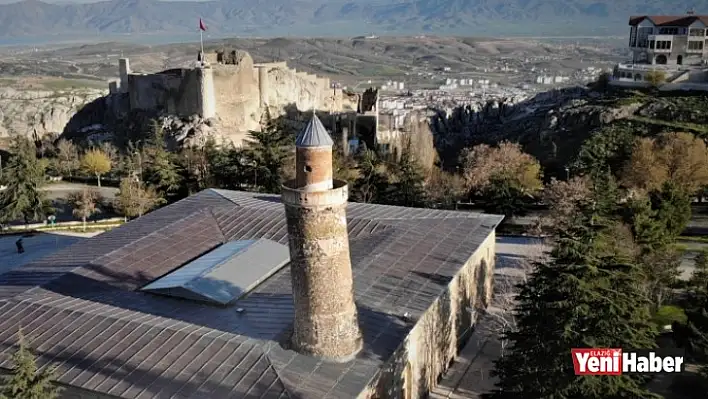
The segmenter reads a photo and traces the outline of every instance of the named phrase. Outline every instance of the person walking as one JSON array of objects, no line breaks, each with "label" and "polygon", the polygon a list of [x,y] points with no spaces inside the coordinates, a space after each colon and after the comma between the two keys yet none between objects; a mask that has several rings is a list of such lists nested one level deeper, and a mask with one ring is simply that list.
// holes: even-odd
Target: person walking
[{"label": "person walking", "polygon": [[20,255],[21,254],[25,252],[23,245],[23,238],[21,238],[16,241],[17,251]]}]

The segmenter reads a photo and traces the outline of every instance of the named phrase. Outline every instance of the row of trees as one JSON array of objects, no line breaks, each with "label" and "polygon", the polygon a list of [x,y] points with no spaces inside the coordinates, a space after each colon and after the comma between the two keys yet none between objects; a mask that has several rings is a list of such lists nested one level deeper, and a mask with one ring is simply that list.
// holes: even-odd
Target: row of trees
[{"label": "row of trees", "polygon": [[[243,148],[227,144],[218,145],[212,140],[202,147],[184,148],[177,152],[168,151],[162,127],[155,122],[147,139],[119,150],[109,144],[86,149],[83,153],[71,142],[59,140],[55,146],[42,145],[37,159],[33,160],[31,142],[16,143],[13,153],[26,155],[14,158],[5,176],[10,187],[8,191],[24,200],[17,201],[5,194],[5,204],[15,203],[4,214],[4,219],[21,218],[36,221],[46,210],[36,193],[28,188],[40,185],[44,171],[70,177],[78,173],[94,176],[99,183],[103,175],[121,179],[121,199],[116,202],[116,208],[128,217],[140,216],[161,203],[170,202],[209,187],[279,193],[282,181],[294,177],[294,131],[286,129],[274,119],[266,117],[262,131],[250,133],[246,144]],[[420,154],[419,147],[428,147],[412,140],[402,143],[399,157],[383,157],[363,147],[358,153],[344,158],[339,151],[335,155],[335,176],[350,182],[353,201],[409,206],[452,207],[458,202],[471,200],[489,212],[500,213],[508,216],[523,215],[531,204],[546,203],[553,194],[553,179],[544,187],[542,170],[538,161],[524,152],[518,144],[503,142],[494,147],[483,144],[463,151],[457,172],[450,173],[430,165],[430,153]],[[586,147],[580,155],[580,166],[574,166],[575,173],[591,176],[612,167],[623,186],[641,192],[655,189],[667,181],[673,181],[692,192],[708,184],[708,153],[704,142],[688,133],[663,134],[656,139],[642,138],[637,140],[629,162],[624,161],[618,166],[608,164],[609,155],[588,148],[608,148],[604,143]],[[96,193],[87,193],[79,198],[70,198],[70,203],[90,203]],[[77,213],[87,215],[85,207]]]},{"label": "row of trees", "polygon": [[[47,193],[44,189],[47,183],[47,170],[53,159],[38,157],[34,143],[21,137],[15,137],[11,149],[13,156],[3,170],[3,183],[5,187],[0,193],[0,223],[7,223],[21,219],[26,223],[42,220],[47,216],[56,213],[47,197]],[[119,191],[113,204],[114,209],[129,217],[139,216],[163,202],[162,197],[152,188],[135,179],[126,179],[121,182]],[[100,211],[103,200],[97,190],[86,189],[68,194],[66,200],[73,210],[74,215],[84,221],[84,228],[87,219]],[[100,179],[100,175],[109,171],[110,163],[100,149],[89,149],[80,159],[81,165]]]},{"label": "row of trees", "polygon": [[[154,122],[148,139],[119,150],[108,143],[82,151],[69,141],[59,140],[54,146],[44,142],[40,151],[28,140],[16,136],[11,151],[14,155],[5,169],[4,180],[8,187],[0,195],[0,218],[6,222],[23,218],[26,222],[40,220],[52,211],[42,190],[46,180],[46,173],[72,177],[82,174],[95,177],[99,183],[104,176],[120,179],[120,191],[114,202],[115,209],[128,217],[137,217],[160,204],[174,201],[206,188],[219,188],[279,193],[283,181],[294,177],[294,152],[295,132],[284,128],[275,120],[267,117],[262,131],[251,132],[244,147],[236,147],[230,144],[219,145],[211,139],[204,147],[184,148],[176,152],[168,151],[162,127]],[[385,159],[368,150],[364,149],[352,157],[335,156],[335,174],[352,184],[352,200],[411,206],[423,206],[441,201],[437,190],[426,191],[427,173],[407,150],[399,159]],[[102,200],[95,190],[83,190],[67,198],[76,216],[84,220],[99,211]]]},{"label": "row of trees", "polygon": [[[505,351],[496,363],[495,374],[499,379],[496,390],[486,396],[490,398],[649,398],[660,397],[647,389],[647,378],[635,375],[604,377],[575,377],[570,356],[570,348],[584,347],[593,348],[654,348],[665,323],[674,323],[673,336],[677,344],[685,348],[693,360],[701,364],[708,364],[708,255],[702,255],[697,262],[696,271],[684,288],[678,281],[681,253],[677,250],[676,241],[690,219],[692,197],[707,184],[708,153],[704,142],[689,134],[673,133],[650,139],[645,138],[637,140],[629,160],[622,169],[618,181],[608,168],[566,181],[551,181],[541,196],[552,212],[543,221],[544,228],[552,233],[552,249],[548,258],[536,263],[526,281],[520,285],[513,313],[514,324],[504,333]],[[674,314],[668,319],[658,317],[674,304],[684,305],[687,314]],[[708,387],[708,369],[703,367],[704,390]]]}]

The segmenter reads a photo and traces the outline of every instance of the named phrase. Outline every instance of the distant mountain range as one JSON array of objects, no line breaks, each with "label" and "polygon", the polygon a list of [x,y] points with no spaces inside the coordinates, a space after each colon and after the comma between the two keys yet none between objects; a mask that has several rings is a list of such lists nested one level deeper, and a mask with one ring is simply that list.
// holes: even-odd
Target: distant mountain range
[{"label": "distant mountain range", "polygon": [[[704,0],[413,0],[225,0],[205,1],[113,0],[87,4],[55,4],[32,0],[25,0],[20,2],[0,5],[0,39],[5,41],[29,36],[60,39],[67,36],[91,38],[130,34],[133,40],[140,39],[134,34],[196,34],[199,17],[204,19],[211,37],[236,35],[283,36],[347,36],[373,33],[379,35],[414,34],[444,34],[484,36],[574,36],[627,34],[629,15],[660,14],[680,15]],[[694,11],[708,13],[708,4]]]}]

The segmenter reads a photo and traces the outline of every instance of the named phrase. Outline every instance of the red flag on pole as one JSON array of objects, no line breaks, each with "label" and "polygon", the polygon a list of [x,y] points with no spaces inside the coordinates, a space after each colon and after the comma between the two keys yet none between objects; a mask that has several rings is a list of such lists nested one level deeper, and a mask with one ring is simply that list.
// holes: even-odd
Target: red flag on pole
[{"label": "red flag on pole", "polygon": [[199,29],[202,31],[206,31],[207,29],[201,18],[199,20]]}]

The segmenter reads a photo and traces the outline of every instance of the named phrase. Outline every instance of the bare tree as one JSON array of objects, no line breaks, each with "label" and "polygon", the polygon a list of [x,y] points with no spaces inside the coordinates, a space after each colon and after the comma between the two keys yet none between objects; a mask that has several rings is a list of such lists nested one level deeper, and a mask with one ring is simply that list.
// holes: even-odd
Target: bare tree
[{"label": "bare tree", "polygon": [[126,218],[132,218],[139,217],[163,203],[166,202],[153,187],[144,185],[142,182],[131,179],[123,179],[120,184],[120,187],[116,197],[115,205],[117,210],[123,214]]},{"label": "bare tree", "polygon": [[495,275],[495,281],[494,294],[491,305],[485,311],[485,318],[479,329],[483,334],[487,334],[491,339],[498,339],[500,346],[501,356],[503,356],[508,343],[505,334],[516,329],[517,323],[517,308],[518,302],[517,297],[521,287],[527,282],[534,270],[537,263],[548,261],[548,249],[544,240],[539,239],[536,243],[525,246],[524,256],[520,258],[506,258],[502,257],[497,259],[498,266]]},{"label": "bare tree", "polygon": [[111,143],[106,141],[107,142],[102,142],[99,148],[108,158],[113,166],[119,164],[120,158],[119,153],[117,148]]},{"label": "bare tree", "polygon": [[666,74],[664,71],[658,70],[653,70],[648,72],[645,76],[646,81],[650,83],[653,87],[657,87],[664,83],[666,80]]},{"label": "bare tree", "polygon": [[567,227],[569,222],[578,211],[578,206],[581,201],[590,197],[591,193],[591,189],[590,180],[586,177],[574,177],[567,181],[562,181],[552,178],[550,183],[545,186],[542,196],[542,200],[549,210],[547,214],[540,216],[532,228],[532,232],[538,235],[543,232],[557,232],[562,230]]},{"label": "bare tree", "polygon": [[63,176],[72,177],[73,173],[79,168],[80,164],[78,151],[75,145],[70,141],[62,139],[57,142],[56,148],[57,152],[55,163],[57,171]]},{"label": "bare tree", "polygon": [[84,188],[83,190],[70,193],[67,197],[67,201],[73,209],[73,215],[81,219],[82,221],[84,232],[86,229],[87,219],[93,215],[100,212],[98,205],[101,201],[101,197],[98,191],[88,188]]},{"label": "bare tree", "polygon": [[395,144],[398,157],[405,151],[409,151],[409,155],[422,167],[426,175],[431,171],[437,158],[437,152],[435,147],[433,134],[427,120],[421,120],[420,114],[412,113],[406,117],[403,129],[403,133]]}]

